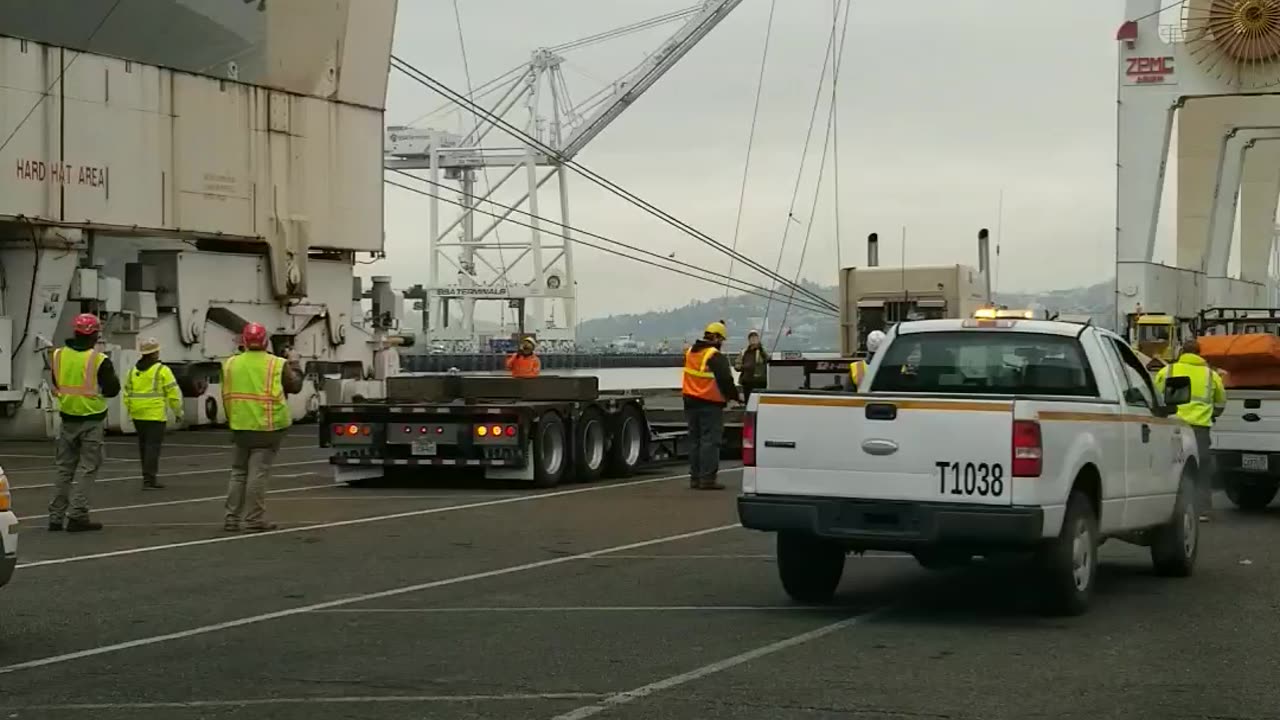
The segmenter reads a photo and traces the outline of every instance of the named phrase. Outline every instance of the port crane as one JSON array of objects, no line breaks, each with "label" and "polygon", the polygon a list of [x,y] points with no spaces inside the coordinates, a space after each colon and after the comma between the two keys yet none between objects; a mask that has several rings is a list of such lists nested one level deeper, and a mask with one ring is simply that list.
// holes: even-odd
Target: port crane
[{"label": "port crane", "polygon": [[[425,286],[426,342],[441,351],[466,353],[487,350],[476,324],[476,303],[482,300],[501,302],[515,311],[515,333],[535,335],[545,351],[574,349],[577,314],[570,212],[569,176],[565,165],[606,129],[741,4],[742,0],[706,0],[699,5],[563,45],[535,50],[527,64],[503,75],[482,94],[497,96],[491,114],[507,120],[541,143],[541,147],[495,130],[495,123],[481,118],[466,132],[400,126],[387,128],[385,167],[390,171],[425,171],[436,196],[448,181],[458,183],[463,210],[445,226],[439,197],[431,197],[428,212],[428,251],[430,275]],[[565,53],[584,44],[680,20],[682,25],[639,65],[584,101],[574,104],[563,71]],[[518,198],[504,206],[499,218],[477,231],[475,209],[485,207],[500,189],[524,181]],[[521,207],[527,205],[531,228],[526,240],[494,242],[497,227]],[[561,224],[542,227],[542,188],[554,179]],[[476,181],[487,178],[490,167],[502,173],[479,195]]]}]

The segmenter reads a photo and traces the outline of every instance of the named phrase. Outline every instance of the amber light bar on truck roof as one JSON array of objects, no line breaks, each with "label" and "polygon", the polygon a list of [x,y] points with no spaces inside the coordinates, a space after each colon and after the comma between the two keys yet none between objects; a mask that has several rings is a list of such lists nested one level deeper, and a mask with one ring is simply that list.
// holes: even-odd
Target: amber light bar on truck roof
[{"label": "amber light bar on truck roof", "polygon": [[973,318],[978,319],[1034,319],[1034,312],[1030,310],[1018,310],[987,308],[980,308],[974,312]]}]

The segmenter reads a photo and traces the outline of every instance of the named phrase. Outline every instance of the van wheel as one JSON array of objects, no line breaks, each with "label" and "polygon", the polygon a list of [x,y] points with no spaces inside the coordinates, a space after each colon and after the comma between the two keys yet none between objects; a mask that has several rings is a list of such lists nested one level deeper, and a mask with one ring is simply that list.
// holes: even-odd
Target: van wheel
[{"label": "van wheel", "polygon": [[547,488],[556,486],[562,481],[566,471],[567,447],[565,426],[559,415],[554,412],[547,412],[540,417],[534,431],[533,445],[534,483],[537,487]]},{"label": "van wheel", "polygon": [[1260,481],[1242,480],[1238,475],[1230,475],[1225,480],[1225,491],[1228,497],[1240,510],[1248,512],[1258,512],[1268,507],[1280,490],[1280,484],[1275,481]]},{"label": "van wheel", "polygon": [[647,456],[648,440],[648,431],[642,412],[634,405],[625,405],[614,419],[606,461],[605,472],[609,477],[624,478],[632,476]]},{"label": "van wheel", "polygon": [[1086,611],[1093,594],[1097,574],[1098,536],[1098,520],[1090,500],[1084,493],[1077,490],[1072,492],[1068,500],[1060,534],[1037,553],[1036,561],[1041,573],[1046,612],[1057,615],[1079,615]]},{"label": "van wheel", "polygon": [[810,603],[826,603],[831,601],[838,586],[844,569],[846,554],[844,548],[836,544],[808,536],[789,533],[778,533],[776,549],[779,575],[784,589],[791,598],[799,602]]},{"label": "van wheel", "polygon": [[1158,575],[1174,577],[1186,577],[1192,575],[1198,554],[1199,524],[1199,510],[1195,503],[1195,469],[1184,468],[1173,514],[1169,522],[1153,530],[1150,550],[1154,569]]},{"label": "van wheel", "polygon": [[580,414],[575,430],[575,477],[580,482],[593,482],[600,479],[606,459],[606,430],[602,413],[593,407]]}]

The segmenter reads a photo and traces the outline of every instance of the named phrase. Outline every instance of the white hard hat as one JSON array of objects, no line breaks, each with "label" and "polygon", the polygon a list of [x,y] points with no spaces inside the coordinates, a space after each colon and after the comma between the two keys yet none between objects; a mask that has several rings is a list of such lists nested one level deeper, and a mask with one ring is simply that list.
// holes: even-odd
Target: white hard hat
[{"label": "white hard hat", "polygon": [[866,347],[869,352],[876,352],[885,339],[886,336],[884,332],[879,330],[873,330],[868,335],[866,339]]}]

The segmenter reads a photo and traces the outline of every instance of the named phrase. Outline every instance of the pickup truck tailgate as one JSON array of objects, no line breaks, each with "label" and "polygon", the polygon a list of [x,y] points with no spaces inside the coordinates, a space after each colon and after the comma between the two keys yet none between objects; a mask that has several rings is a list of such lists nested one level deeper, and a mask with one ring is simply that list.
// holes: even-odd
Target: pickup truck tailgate
[{"label": "pickup truck tailgate", "polygon": [[755,423],[756,493],[993,505],[1012,505],[1011,477],[1013,400],[932,399],[887,396],[863,397],[776,394],[760,396]]}]

